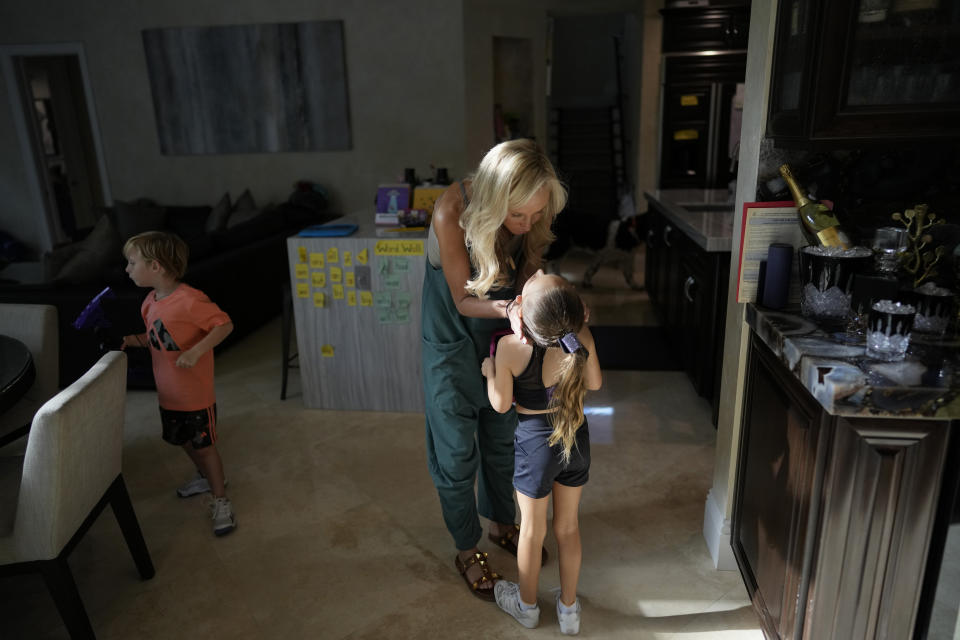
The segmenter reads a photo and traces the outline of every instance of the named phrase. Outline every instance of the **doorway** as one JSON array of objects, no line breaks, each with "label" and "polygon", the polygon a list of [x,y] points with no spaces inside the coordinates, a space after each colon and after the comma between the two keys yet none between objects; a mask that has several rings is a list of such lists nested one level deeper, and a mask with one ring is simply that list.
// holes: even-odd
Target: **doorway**
[{"label": "doorway", "polygon": [[110,200],[85,66],[80,45],[60,45],[51,47],[7,47],[3,49],[3,62],[13,106],[14,122],[18,135],[35,206],[45,214],[41,216],[40,247],[43,251],[82,238],[91,229]]}]

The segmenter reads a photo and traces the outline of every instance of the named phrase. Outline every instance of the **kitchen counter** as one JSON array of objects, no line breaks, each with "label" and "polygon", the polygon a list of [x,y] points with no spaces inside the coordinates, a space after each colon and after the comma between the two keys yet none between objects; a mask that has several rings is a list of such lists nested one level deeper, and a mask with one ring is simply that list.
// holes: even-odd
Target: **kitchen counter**
[{"label": "kitchen counter", "polygon": [[799,309],[786,312],[767,310],[748,303],[745,320],[757,336],[828,413],[835,416],[926,419],[945,419],[960,418],[959,382],[955,375],[960,368],[960,341],[948,334],[948,339],[935,339],[913,332],[906,359],[900,362],[885,362],[866,357],[864,338],[825,330],[800,314]]},{"label": "kitchen counter", "polygon": [[644,192],[646,200],[702,248],[709,252],[731,251],[734,207],[733,196],[726,189],[662,189]]}]

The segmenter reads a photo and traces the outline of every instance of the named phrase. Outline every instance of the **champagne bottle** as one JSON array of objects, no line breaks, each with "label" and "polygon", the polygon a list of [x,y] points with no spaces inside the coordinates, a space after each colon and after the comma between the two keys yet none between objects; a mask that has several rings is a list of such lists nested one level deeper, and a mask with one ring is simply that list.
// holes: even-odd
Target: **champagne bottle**
[{"label": "champagne bottle", "polygon": [[784,164],[779,167],[780,173],[789,188],[798,209],[798,215],[803,228],[811,243],[829,247],[834,246],[850,249],[850,241],[841,228],[837,219],[826,206],[809,198],[801,189],[795,178],[789,165]]}]

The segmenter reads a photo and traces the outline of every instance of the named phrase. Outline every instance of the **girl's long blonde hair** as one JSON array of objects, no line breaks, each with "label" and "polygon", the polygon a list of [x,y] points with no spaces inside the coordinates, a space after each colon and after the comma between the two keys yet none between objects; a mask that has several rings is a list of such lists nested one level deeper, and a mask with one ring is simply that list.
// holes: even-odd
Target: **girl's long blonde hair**
[{"label": "girl's long blonde hair", "polygon": [[[578,334],[584,323],[585,311],[583,303],[570,283],[564,280],[560,286],[540,290],[532,296],[523,298],[523,324],[526,335],[542,348],[561,347],[560,339],[569,333]],[[548,445],[563,444],[563,461],[568,463],[575,441],[576,432],[583,421],[583,402],[586,391],[584,371],[589,352],[581,345],[576,351],[564,354],[561,359],[559,375],[548,408],[553,411],[549,414],[553,431],[548,439]]]},{"label": "girl's long blonde hair", "polygon": [[486,298],[489,291],[511,285],[510,279],[501,267],[511,257],[507,254],[508,236],[499,232],[510,210],[524,205],[546,185],[549,192],[548,202],[540,219],[523,238],[523,259],[529,265],[539,266],[545,250],[554,239],[551,227],[554,217],[564,208],[567,198],[566,188],[559,180],[549,159],[536,142],[529,139],[519,139],[500,143],[487,152],[472,178],[472,196],[460,219],[474,272],[473,278],[466,282],[466,290],[481,299]]}]

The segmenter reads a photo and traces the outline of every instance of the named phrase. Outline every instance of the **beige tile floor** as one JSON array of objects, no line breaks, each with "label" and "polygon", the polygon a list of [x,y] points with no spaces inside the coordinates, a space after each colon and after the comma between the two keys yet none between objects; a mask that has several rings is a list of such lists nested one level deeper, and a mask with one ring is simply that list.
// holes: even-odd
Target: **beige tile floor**
[{"label": "beige tile floor", "polygon": [[[493,605],[472,597],[453,567],[454,549],[442,522],[437,499],[426,469],[422,414],[304,410],[294,371],[288,399],[280,402],[279,321],[274,321],[218,357],[221,449],[240,526],[230,537],[213,537],[202,497],[178,500],[173,489],[193,472],[185,456],[159,440],[155,393],[129,392],[123,471],[158,574],[141,583],[109,509],[98,519],[69,560],[93,624],[100,639],[251,638],[531,638],[559,636],[550,589],[558,585],[555,542],[548,536],[547,545],[553,556],[540,577],[541,628],[527,631]],[[762,639],[738,572],[714,571],[701,533],[704,500],[711,481],[715,435],[706,401],[696,396],[682,372],[606,372],[604,389],[590,395],[593,468],[580,511],[584,553],[580,593],[584,606],[581,636],[597,638],[704,640]],[[0,637],[39,639],[67,637],[41,579],[32,576],[0,578]],[[514,558],[483,540],[497,570],[516,580]]]}]

